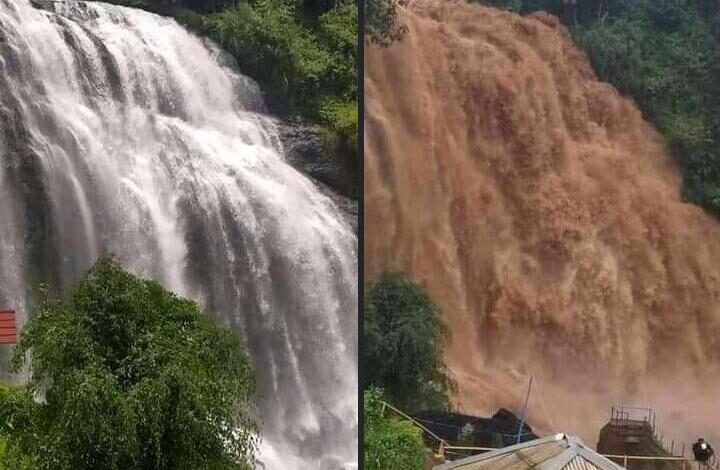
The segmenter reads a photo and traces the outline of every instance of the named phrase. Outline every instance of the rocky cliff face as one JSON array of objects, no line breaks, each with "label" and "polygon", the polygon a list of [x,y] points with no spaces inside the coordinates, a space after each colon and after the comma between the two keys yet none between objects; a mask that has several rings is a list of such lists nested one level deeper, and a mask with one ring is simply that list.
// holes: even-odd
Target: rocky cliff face
[{"label": "rocky cliff face", "polygon": [[720,416],[720,405],[704,399],[717,393],[720,362],[720,224],[698,208],[680,201],[680,174],[670,159],[659,134],[645,122],[633,102],[597,79],[586,58],[573,44],[566,30],[551,16],[536,14],[526,17],[456,1],[416,0],[400,15],[410,31],[390,48],[366,47],[365,196],[365,261],[367,281],[387,269],[402,269],[424,285],[440,307],[453,334],[446,358],[460,386],[455,399],[462,410],[487,414],[499,406],[518,408],[528,375],[535,374],[538,386],[531,401],[531,421],[539,429],[580,433],[590,441],[606,419],[611,403],[632,401],[655,406],[660,416],[673,421],[676,431],[711,432],[706,426]]},{"label": "rocky cliff face", "polygon": [[347,221],[357,234],[358,211],[356,178],[351,168],[344,164],[340,156],[335,153],[339,149],[332,149],[328,143],[324,131],[321,127],[299,122],[278,122],[279,137],[282,143],[286,161],[295,168],[318,183],[320,190],[334,201],[341,210]]}]

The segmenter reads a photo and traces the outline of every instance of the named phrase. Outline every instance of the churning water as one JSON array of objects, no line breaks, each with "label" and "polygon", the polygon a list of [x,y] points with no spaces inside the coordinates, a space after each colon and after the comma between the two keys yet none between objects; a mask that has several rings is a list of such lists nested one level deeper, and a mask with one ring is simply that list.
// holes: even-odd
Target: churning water
[{"label": "churning water", "polygon": [[365,52],[364,226],[371,235],[364,239],[365,275],[372,280],[385,270],[403,268],[424,286],[442,313],[452,335],[445,359],[456,380],[455,404],[466,412],[485,416],[503,407],[519,411],[530,374],[536,377],[526,420],[540,433],[569,432],[593,443],[613,404],[628,403],[654,407],[668,439],[693,441],[700,435],[719,441],[720,402],[706,398],[720,394],[720,225],[718,219],[681,200],[681,174],[659,133],[646,122],[634,102],[597,78],[589,61],[557,19],[541,12],[522,16],[461,0],[413,0],[398,16],[409,32],[388,48],[368,47]]},{"label": "churning water", "polygon": [[112,253],[133,272],[160,280],[167,288],[199,301],[219,324],[231,326],[243,335],[256,367],[263,435],[261,460],[267,469],[334,469],[357,464],[357,238],[336,207],[308,179],[285,163],[274,125],[263,113],[262,100],[255,83],[238,73],[218,48],[192,35],[171,20],[138,10],[96,3],[50,3],[52,11],[35,9],[28,0],[0,0],[0,305],[16,308],[24,319],[39,282],[67,290],[101,253]]}]

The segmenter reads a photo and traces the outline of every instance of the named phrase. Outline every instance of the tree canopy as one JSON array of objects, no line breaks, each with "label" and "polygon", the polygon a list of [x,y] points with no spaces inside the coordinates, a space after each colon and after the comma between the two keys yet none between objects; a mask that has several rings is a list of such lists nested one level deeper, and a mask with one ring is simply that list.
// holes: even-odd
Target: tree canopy
[{"label": "tree canopy", "polygon": [[[252,468],[258,432],[254,417],[254,379],[250,364],[238,337],[230,331],[213,326],[196,304],[164,289],[156,282],[138,278],[124,271],[111,259],[101,259],[64,300],[46,300],[35,313],[23,333],[13,360],[14,371],[29,370],[28,388],[0,398],[0,412],[9,424],[4,429],[11,447],[33,457],[33,470],[181,470],[223,470]],[[30,396],[42,397],[34,402]]]},{"label": "tree canopy", "polygon": [[366,386],[373,385],[384,389],[392,403],[407,411],[415,411],[423,409],[445,409],[449,406],[447,392],[453,386],[443,361],[443,353],[448,333],[433,302],[420,286],[400,273],[387,273],[366,290],[364,321],[364,333],[365,337],[363,356]]},{"label": "tree canopy", "polygon": [[367,37],[374,43],[383,46],[387,46],[392,42],[401,38],[408,28],[398,19],[397,11],[399,6],[404,6],[408,0],[365,0],[365,29]]}]

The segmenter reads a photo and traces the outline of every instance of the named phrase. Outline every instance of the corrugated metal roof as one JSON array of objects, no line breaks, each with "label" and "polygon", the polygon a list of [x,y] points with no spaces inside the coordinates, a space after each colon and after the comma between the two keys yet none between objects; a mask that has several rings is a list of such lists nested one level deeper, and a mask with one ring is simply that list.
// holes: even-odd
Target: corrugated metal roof
[{"label": "corrugated metal roof", "polygon": [[572,459],[568,463],[562,470],[597,470],[598,467],[593,464],[581,456],[577,456]]},{"label": "corrugated metal roof", "polygon": [[459,460],[450,462],[434,467],[434,470],[452,470],[456,469],[469,470],[622,470],[622,467],[585,446],[579,438],[562,434],[556,435],[530,441]]}]

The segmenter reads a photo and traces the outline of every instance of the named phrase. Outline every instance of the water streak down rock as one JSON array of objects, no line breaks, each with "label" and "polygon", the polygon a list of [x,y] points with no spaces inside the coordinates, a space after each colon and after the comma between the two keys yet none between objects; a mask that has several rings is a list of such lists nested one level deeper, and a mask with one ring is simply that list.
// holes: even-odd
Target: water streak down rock
[{"label": "water streak down rock", "polygon": [[672,424],[673,436],[694,440],[699,434],[712,435],[720,413],[718,374],[720,370],[720,223],[696,207],[680,201],[681,178],[658,133],[644,120],[633,102],[597,79],[589,63],[557,19],[541,13],[523,16],[456,1],[414,0],[399,18],[410,28],[406,37],[387,48],[366,48],[365,187],[365,268],[368,281],[387,269],[403,269],[424,285],[442,310],[453,336],[446,357],[459,386],[455,399],[463,411],[489,414],[500,405],[518,410],[529,374],[537,377],[537,387],[530,404],[530,421],[537,430],[580,433],[592,443],[615,401],[656,406],[661,423]]},{"label": "water streak down rock", "polygon": [[174,291],[198,300],[219,324],[231,326],[244,336],[257,372],[264,461],[268,469],[335,469],[357,460],[357,239],[335,204],[309,180],[286,163],[273,121],[266,116],[257,85],[236,71],[217,47],[190,34],[171,20],[137,10],[98,3],[56,2],[35,10],[28,0],[0,0],[0,306],[16,308],[24,320],[31,308],[37,283],[45,282],[59,291],[69,288],[102,253],[112,253],[132,272],[155,278]]}]

